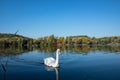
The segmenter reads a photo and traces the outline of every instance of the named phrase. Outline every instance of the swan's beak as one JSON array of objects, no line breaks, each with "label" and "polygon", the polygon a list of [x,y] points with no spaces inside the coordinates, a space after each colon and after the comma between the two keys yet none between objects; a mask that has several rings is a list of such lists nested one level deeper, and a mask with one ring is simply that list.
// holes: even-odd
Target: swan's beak
[{"label": "swan's beak", "polygon": [[57,53],[60,54],[61,53],[60,49],[57,49]]},{"label": "swan's beak", "polygon": [[61,54],[61,51],[59,51],[59,54]]}]

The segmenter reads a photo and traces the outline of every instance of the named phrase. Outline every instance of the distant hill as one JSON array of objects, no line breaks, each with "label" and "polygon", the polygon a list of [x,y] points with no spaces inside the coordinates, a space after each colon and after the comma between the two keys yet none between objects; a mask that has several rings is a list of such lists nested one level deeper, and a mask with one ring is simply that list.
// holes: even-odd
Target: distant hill
[{"label": "distant hill", "polygon": [[0,33],[0,46],[4,47],[5,48],[16,47],[20,46],[18,47],[29,46],[33,44],[33,39],[28,37],[26,37],[16,34],[2,33]]},{"label": "distant hill", "polygon": [[79,35],[75,36],[68,36],[66,37],[74,38],[78,38],[78,37],[82,38],[86,37],[87,38],[91,38],[89,36],[85,35]]},{"label": "distant hill", "polygon": [[104,37],[98,38],[92,37],[92,38],[88,36],[84,35],[72,36],[67,36],[66,38],[62,37],[63,38],[59,37],[55,37],[54,35],[46,36],[48,37],[43,37],[38,39],[34,39],[27,37],[16,34],[2,33],[0,33],[0,45],[7,46],[27,46],[25,45],[29,46],[27,45],[31,46],[29,45],[34,46],[32,45],[39,46],[51,46],[66,45],[100,45],[98,44],[107,45],[120,45],[120,36],[116,36]]},{"label": "distant hill", "polygon": [[15,38],[28,39],[33,39],[31,38],[20,35],[16,34],[4,33],[0,33],[0,39],[3,38]]}]

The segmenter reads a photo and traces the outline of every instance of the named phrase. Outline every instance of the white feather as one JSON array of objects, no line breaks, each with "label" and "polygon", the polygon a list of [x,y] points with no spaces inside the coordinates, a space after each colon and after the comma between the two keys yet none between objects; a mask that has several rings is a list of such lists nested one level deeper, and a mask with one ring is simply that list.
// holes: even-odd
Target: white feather
[{"label": "white feather", "polygon": [[57,49],[56,54],[56,59],[55,59],[51,57],[46,58],[44,59],[44,63],[46,66],[57,67],[60,65],[58,63],[59,59],[58,61],[59,57],[60,49]]}]

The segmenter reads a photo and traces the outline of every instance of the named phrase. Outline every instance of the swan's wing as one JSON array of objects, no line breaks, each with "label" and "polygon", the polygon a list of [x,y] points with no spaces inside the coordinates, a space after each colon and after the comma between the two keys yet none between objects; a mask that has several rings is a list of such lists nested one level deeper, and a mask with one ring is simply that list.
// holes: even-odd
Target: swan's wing
[{"label": "swan's wing", "polygon": [[55,59],[51,57],[44,59],[44,64],[49,66],[50,64],[55,62]]}]

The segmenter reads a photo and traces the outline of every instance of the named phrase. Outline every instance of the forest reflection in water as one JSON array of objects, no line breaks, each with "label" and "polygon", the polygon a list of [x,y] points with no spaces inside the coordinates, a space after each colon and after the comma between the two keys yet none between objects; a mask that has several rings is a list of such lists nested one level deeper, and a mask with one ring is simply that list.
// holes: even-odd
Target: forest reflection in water
[{"label": "forest reflection in water", "polygon": [[117,54],[120,54],[120,46],[69,46],[55,47],[48,46],[46,47],[31,47],[25,46],[23,47],[12,47],[8,48],[0,47],[0,56],[5,55],[3,56],[7,55],[5,56],[10,55],[14,55],[21,54],[27,52],[35,51],[36,50],[41,53],[42,52],[47,53],[51,53],[55,52],[57,48],[60,48],[61,51],[64,51],[69,52],[67,51],[72,52],[74,52],[80,54],[87,54],[91,51],[98,51],[96,50],[101,51],[112,53],[113,53],[113,52]]},{"label": "forest reflection in water", "polygon": [[[0,80],[28,80],[30,79],[35,80],[38,76],[39,78],[37,79],[45,80],[49,80],[47,79],[54,80],[77,80],[78,77],[78,80],[82,79],[83,80],[93,79],[96,80],[106,80],[106,78],[109,80],[114,80],[114,78],[120,78],[119,75],[120,72],[119,67],[120,65],[118,64],[119,62],[120,56],[118,55],[111,55],[112,54],[120,54],[120,46],[71,46],[53,47],[50,46],[46,47],[37,47],[26,46],[22,47],[12,47],[8,48],[0,47],[0,65],[1,67]],[[60,47],[61,52],[63,52],[60,57],[60,68],[56,68],[48,67],[46,66],[42,63],[44,58],[49,56],[49,52],[50,54],[50,56],[55,56],[53,55],[58,47],[59,49]],[[95,54],[94,51],[95,51],[105,54],[110,54],[111,56],[107,55]],[[95,56],[88,55],[90,53]],[[66,53],[69,53],[69,55],[64,54]],[[81,55],[87,55],[85,56],[79,56]],[[71,69],[73,74],[69,73],[71,72]],[[114,73],[114,75],[113,74],[111,75],[110,73]],[[110,77],[112,76],[115,76],[112,78]],[[12,76],[12,75],[16,75],[17,76]],[[47,77],[43,77],[46,76],[47,74]],[[75,54],[75,55],[73,54],[74,52]],[[108,68],[109,66],[109,70]],[[109,77],[107,76],[111,76]],[[101,56],[103,57],[100,57]],[[105,71],[102,71],[103,70]],[[32,74],[33,73],[35,74]]]}]

